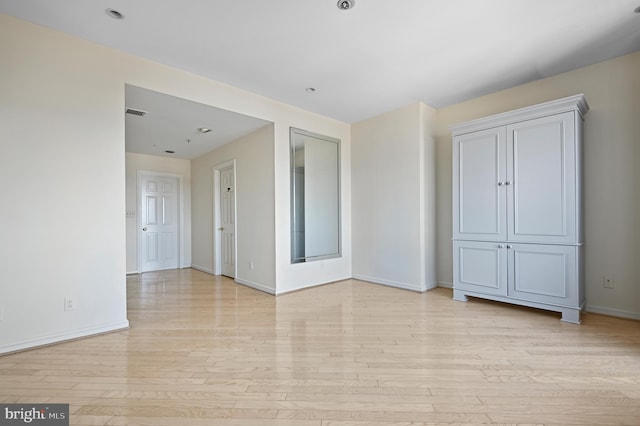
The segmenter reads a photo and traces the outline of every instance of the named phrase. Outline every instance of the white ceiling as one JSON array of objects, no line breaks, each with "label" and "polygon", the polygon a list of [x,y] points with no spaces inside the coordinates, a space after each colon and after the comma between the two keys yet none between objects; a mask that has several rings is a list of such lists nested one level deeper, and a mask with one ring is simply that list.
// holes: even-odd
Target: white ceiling
[{"label": "white ceiling", "polygon": [[[338,10],[335,0],[91,0],[0,0],[0,12],[188,71],[327,116],[353,123],[420,100],[437,108],[640,50],[640,14],[633,11],[640,5],[639,0],[356,0],[356,7],[347,11]],[[104,10],[108,8],[119,10],[126,18],[118,21],[108,17]],[[305,91],[306,87],[315,87],[315,93]]]},{"label": "white ceiling", "polygon": [[[194,159],[218,147],[248,134],[270,123],[269,122],[255,118],[134,86],[125,85],[125,107],[148,112],[144,117],[125,114],[125,127],[126,151],[136,153],[185,159]],[[211,132],[201,133],[198,128],[210,128]],[[175,153],[165,153],[166,149]]]}]

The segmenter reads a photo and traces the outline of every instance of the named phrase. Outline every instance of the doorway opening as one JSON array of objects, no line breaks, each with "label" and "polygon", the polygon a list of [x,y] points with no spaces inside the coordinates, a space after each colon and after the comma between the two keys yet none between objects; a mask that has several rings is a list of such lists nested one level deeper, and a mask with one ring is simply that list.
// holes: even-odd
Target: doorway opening
[{"label": "doorway opening", "polygon": [[[198,181],[200,176],[194,178],[192,171],[194,161],[202,158],[213,151],[250,134],[262,128],[270,122],[247,115],[141,87],[125,84],[125,106],[126,200],[126,274],[140,273],[152,269],[142,266],[141,256],[141,240],[149,239],[145,242],[152,247],[160,236],[148,237],[141,235],[142,211],[137,174],[141,171],[179,175],[180,210],[178,214],[180,225],[178,236],[181,245],[174,251],[179,255],[177,269],[190,267],[212,274],[221,274],[237,276],[237,265],[230,271],[222,272],[222,259],[216,267],[214,260],[215,253],[220,253],[221,244],[215,245],[218,224],[210,231],[214,215],[219,212],[219,208],[211,209],[212,200],[211,175],[200,175],[209,182]],[[233,264],[237,264],[237,249],[234,234],[233,247],[227,252],[233,255]],[[226,157],[207,165],[209,173],[214,165],[230,157]],[[144,114],[126,113],[130,109]],[[199,182],[194,191],[193,179]],[[234,220],[236,204],[233,200]]]}]

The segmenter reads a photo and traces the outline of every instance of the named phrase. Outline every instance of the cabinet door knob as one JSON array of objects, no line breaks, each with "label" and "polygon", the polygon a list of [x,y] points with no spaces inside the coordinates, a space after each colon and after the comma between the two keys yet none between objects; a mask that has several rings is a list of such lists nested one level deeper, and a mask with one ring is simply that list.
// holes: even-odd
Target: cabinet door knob
[{"label": "cabinet door knob", "polygon": [[503,186],[504,184],[504,182],[500,181],[498,182],[498,186]]},{"label": "cabinet door knob", "polygon": [[501,249],[505,247],[504,246],[503,244],[498,244],[497,247]]},{"label": "cabinet door knob", "polygon": [[506,248],[508,249],[512,249],[513,246],[511,244],[507,244]]},{"label": "cabinet door knob", "polygon": [[507,186],[512,184],[512,182],[511,181],[507,181],[506,180],[505,185],[507,185]]}]

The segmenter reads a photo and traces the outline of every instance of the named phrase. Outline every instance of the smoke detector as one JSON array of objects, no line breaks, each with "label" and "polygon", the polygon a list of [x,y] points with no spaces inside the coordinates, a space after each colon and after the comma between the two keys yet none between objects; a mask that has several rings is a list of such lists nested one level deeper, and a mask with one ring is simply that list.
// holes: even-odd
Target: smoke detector
[{"label": "smoke detector", "polygon": [[337,7],[342,10],[349,10],[355,7],[355,0],[341,0],[337,2]]}]

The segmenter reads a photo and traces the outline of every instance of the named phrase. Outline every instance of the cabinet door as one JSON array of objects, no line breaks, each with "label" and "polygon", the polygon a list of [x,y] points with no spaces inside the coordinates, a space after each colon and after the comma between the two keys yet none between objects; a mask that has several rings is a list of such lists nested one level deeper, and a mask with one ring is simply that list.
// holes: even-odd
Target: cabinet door
[{"label": "cabinet door", "polygon": [[575,120],[573,111],[522,122],[507,126],[507,203],[508,241],[554,243],[575,243],[577,238],[575,217],[576,211],[576,161]]},{"label": "cabinet door", "polygon": [[487,294],[507,296],[507,251],[503,243],[467,241],[454,241],[454,288]]},{"label": "cabinet door", "polygon": [[578,247],[574,246],[529,244],[511,244],[508,250],[508,280],[509,284],[508,293],[509,297],[522,300],[573,307],[578,306],[578,292],[576,267]]},{"label": "cabinet door", "polygon": [[506,237],[506,198],[504,182],[506,177],[506,131],[504,127],[491,129],[457,136],[453,138],[453,238],[492,241],[504,241]]}]

